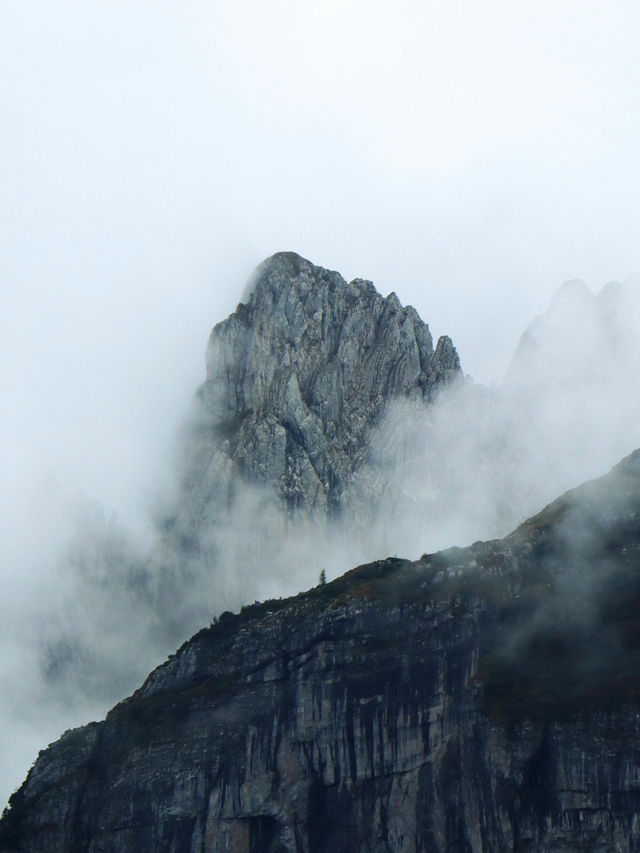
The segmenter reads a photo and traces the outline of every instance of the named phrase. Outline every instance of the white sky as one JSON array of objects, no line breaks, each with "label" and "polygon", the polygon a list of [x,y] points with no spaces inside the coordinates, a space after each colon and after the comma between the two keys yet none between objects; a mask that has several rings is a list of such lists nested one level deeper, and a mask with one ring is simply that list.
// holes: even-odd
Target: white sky
[{"label": "white sky", "polygon": [[496,2],[243,0],[144,0],[0,0],[0,441],[2,445],[0,513],[0,580],[18,601],[31,587],[12,582],[49,551],[57,524],[50,506],[83,488],[130,521],[141,517],[147,495],[156,488],[172,434],[204,372],[204,347],[210,327],[233,309],[255,264],[277,250],[291,249],[350,278],[361,275],[416,307],[435,335],[451,334],[465,369],[479,381],[500,381],[521,332],[563,280],[580,276],[594,289],[639,270],[640,3],[612,0]]},{"label": "white sky", "polygon": [[92,491],[103,485],[94,447],[102,446],[110,476],[149,463],[144,447],[162,445],[202,374],[202,352],[209,327],[233,309],[252,266],[276,250],[292,249],[349,277],[370,277],[384,294],[395,289],[404,303],[414,303],[435,334],[450,333],[474,379],[499,381],[524,325],[545,308],[553,290],[566,278],[582,277],[594,288],[640,269],[638,234],[640,111],[638,107],[640,6],[631,2],[411,2],[252,0],[221,2],[2,0],[0,38],[1,183],[2,394],[8,405],[12,441],[43,457]]},{"label": "white sky", "polygon": [[[581,276],[594,289],[639,270],[640,112],[638,108],[640,6],[633,1],[419,2],[236,0],[225,2],[107,0],[0,0],[0,285],[1,289],[0,386],[4,409],[0,437],[6,450],[3,483],[21,483],[36,475],[64,490],[82,488],[124,512],[137,511],[182,412],[203,374],[203,349],[210,326],[233,310],[253,265],[277,250],[292,249],[349,277],[362,276],[416,306],[435,334],[451,334],[466,372],[483,381],[500,381],[520,333],[563,280]],[[24,511],[13,493],[5,511],[13,524]]]}]

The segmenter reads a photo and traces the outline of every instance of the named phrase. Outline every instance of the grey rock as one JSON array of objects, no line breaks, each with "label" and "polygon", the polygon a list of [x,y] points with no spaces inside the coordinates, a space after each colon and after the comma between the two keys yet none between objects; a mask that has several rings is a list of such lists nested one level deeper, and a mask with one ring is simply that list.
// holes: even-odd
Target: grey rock
[{"label": "grey rock", "polygon": [[412,307],[403,308],[394,293],[383,299],[371,282],[357,279],[348,284],[339,274],[314,265],[294,253],[279,253],[259,265],[247,303],[213,329],[208,345],[206,381],[201,389],[188,478],[189,495],[197,494],[201,500],[187,502],[195,524],[233,499],[234,477],[269,486],[288,511],[323,516],[339,511],[343,493],[366,456],[367,435],[390,401],[399,398],[432,401],[438,389],[462,377],[459,360],[450,338],[441,337],[434,351],[429,329]]},{"label": "grey rock", "polygon": [[70,732],[41,754],[0,823],[0,852],[9,853],[96,851],[253,852],[396,851],[640,851],[640,489],[640,450],[606,476],[566,494],[504,539],[427,555],[415,562],[392,559],[369,564],[295,598],[252,605],[199,632],[100,723]]}]

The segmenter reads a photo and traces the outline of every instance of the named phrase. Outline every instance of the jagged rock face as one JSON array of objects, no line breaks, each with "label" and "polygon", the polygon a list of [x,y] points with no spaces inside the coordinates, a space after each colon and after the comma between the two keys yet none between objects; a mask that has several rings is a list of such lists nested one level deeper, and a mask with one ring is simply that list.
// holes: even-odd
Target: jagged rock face
[{"label": "jagged rock face", "polygon": [[564,496],[505,539],[426,556],[415,562],[388,560],[364,566],[296,598],[254,605],[200,632],[148,678],[141,689],[109,714],[105,722],[71,732],[41,754],[0,825],[0,852],[111,851],[290,851],[313,853],[328,851],[637,851],[640,844],[640,450],[606,477]]},{"label": "jagged rock face", "polygon": [[272,487],[286,508],[309,514],[329,514],[339,507],[343,491],[365,456],[367,430],[378,421],[388,401],[401,397],[430,401],[437,389],[461,376],[459,358],[449,338],[441,337],[434,351],[429,329],[412,307],[403,308],[394,293],[383,299],[369,281],[357,279],[348,284],[339,274],[316,266],[293,253],[278,253],[259,266],[249,300],[213,329],[208,348],[206,381],[201,390],[201,404],[188,488],[214,507],[232,500],[234,475]]}]

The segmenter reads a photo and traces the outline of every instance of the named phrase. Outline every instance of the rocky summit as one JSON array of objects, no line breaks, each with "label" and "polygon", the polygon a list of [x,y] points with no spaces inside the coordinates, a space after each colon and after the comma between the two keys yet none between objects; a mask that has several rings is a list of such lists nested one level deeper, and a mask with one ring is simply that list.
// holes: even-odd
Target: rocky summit
[{"label": "rocky summit", "polygon": [[392,558],[365,565],[294,598],[258,603],[216,619],[150,675],[140,689],[110,712],[105,721],[68,732],[40,755],[0,823],[1,853],[218,852],[431,851],[640,851],[640,451],[635,452],[604,477],[566,494],[504,538],[425,556],[414,562]]},{"label": "rocky summit", "polygon": [[278,253],[261,264],[256,271],[247,302],[239,305],[235,313],[214,327],[208,344],[206,380],[200,391],[185,482],[189,509],[183,517],[191,526],[232,501],[238,478],[270,487],[286,509],[309,516],[330,514],[339,509],[344,491],[365,457],[368,431],[378,422],[387,404],[398,397],[430,401],[438,389],[462,376],[457,354],[449,337],[440,337],[434,350],[429,329],[411,306],[403,308],[394,292],[384,299],[369,281],[357,279],[347,283],[339,274],[315,265],[293,253]]}]

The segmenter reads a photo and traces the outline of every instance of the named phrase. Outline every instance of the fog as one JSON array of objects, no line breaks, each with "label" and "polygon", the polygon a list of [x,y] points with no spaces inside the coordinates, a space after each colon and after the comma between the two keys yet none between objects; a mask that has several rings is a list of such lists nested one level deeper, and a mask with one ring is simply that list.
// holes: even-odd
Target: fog
[{"label": "fog", "polygon": [[[595,290],[638,269],[638,114],[634,89],[640,62],[634,41],[640,12],[633,3],[381,3],[192,3],[24,1],[3,3],[0,31],[1,303],[0,367],[2,466],[0,569],[2,580],[0,799],[20,782],[37,751],[67,727],[101,716],[136,674],[121,668],[144,639],[137,666],[149,668],[162,644],[154,608],[127,618],[145,596],[147,579],[130,555],[147,553],[155,538],[148,512],[172,495],[176,437],[204,371],[204,347],[211,325],[232,311],[256,262],[278,250],[291,249],[348,277],[363,276],[415,306],[434,334],[448,333],[458,348],[465,372],[486,385],[500,385],[521,333],[565,279],[581,277]],[[600,474],[633,444],[634,405],[625,374],[613,383],[606,372],[596,391],[581,381],[577,407],[558,385],[533,419],[516,390],[498,398],[495,387],[465,391],[464,405],[443,401],[437,413],[401,412],[381,428],[368,488],[382,506],[403,489],[417,506],[437,507],[439,520],[418,536],[413,525],[386,532],[384,541],[349,541],[320,558],[331,575],[349,567],[367,547],[408,554],[500,533],[509,524],[496,502],[506,504],[515,520],[582,476]],[[44,640],[66,634],[85,638],[87,659],[70,672],[88,674],[100,639],[94,680],[59,682],[54,692],[42,677]],[[282,571],[309,552],[308,535],[283,539],[289,556],[276,559],[283,585],[266,573],[249,598],[284,593],[308,580]],[[123,608],[118,585],[104,584],[104,552],[94,556],[92,543],[107,540],[110,566],[125,551],[133,602]],[[516,463],[496,469],[490,449],[498,443]],[[464,496],[464,526],[446,514]],[[243,587],[233,587],[221,599],[237,602]],[[100,669],[108,657],[118,663],[105,676]],[[239,547],[231,534],[227,554]]]}]

